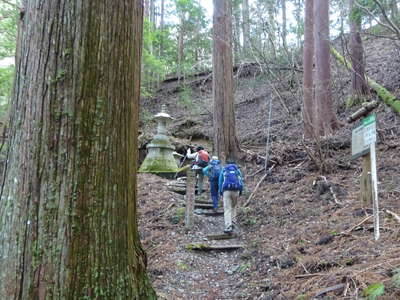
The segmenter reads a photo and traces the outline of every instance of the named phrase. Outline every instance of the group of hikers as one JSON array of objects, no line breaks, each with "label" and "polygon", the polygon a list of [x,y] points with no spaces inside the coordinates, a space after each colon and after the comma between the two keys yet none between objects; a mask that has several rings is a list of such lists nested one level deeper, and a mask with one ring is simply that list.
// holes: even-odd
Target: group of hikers
[{"label": "group of hikers", "polygon": [[219,198],[222,196],[224,212],[224,233],[229,234],[233,234],[235,227],[237,206],[238,198],[242,193],[244,186],[244,182],[243,175],[235,162],[228,159],[223,167],[217,156],[212,156],[211,159],[207,151],[202,146],[198,146],[193,154],[189,147],[187,151],[186,158],[193,159],[192,168],[197,176],[197,191],[198,195],[203,194],[203,186],[204,176],[209,177],[211,199],[213,204],[213,210],[217,212],[219,204]]}]

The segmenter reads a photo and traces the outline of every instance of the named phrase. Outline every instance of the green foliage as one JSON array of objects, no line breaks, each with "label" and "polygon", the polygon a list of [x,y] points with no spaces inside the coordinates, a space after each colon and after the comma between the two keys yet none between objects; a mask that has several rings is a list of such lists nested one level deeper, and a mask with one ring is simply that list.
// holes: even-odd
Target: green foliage
[{"label": "green foliage", "polygon": [[383,295],[385,290],[385,287],[383,283],[376,283],[369,286],[362,291],[363,296],[367,298],[369,300],[374,300],[378,298],[376,297]]},{"label": "green foliage", "polygon": [[183,221],[185,214],[185,208],[183,207],[179,208],[177,208],[174,215],[170,218],[170,222],[173,224],[178,224],[182,221]]},{"label": "green foliage", "polygon": [[18,16],[19,11],[16,7],[0,2],[0,60],[6,57],[14,56],[16,45],[17,28]]},{"label": "green foliage", "polygon": [[0,68],[0,118],[1,120],[6,113],[7,113],[9,106],[11,94],[12,86],[14,75],[14,67],[12,66],[10,67]]},{"label": "green foliage", "polygon": [[242,264],[241,264],[237,270],[237,272],[242,273],[243,273],[251,267],[251,263],[249,261],[248,263]]},{"label": "green foliage", "polygon": [[181,261],[179,260],[178,259],[177,263],[176,263],[178,268],[184,271],[188,270],[189,268],[189,266]]}]

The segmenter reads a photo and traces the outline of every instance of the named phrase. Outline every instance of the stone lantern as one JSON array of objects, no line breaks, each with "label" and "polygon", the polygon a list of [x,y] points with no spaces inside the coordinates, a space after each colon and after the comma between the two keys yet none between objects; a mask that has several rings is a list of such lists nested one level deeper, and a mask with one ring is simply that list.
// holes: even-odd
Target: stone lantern
[{"label": "stone lantern", "polygon": [[162,106],[161,112],[155,115],[154,119],[157,123],[157,130],[156,134],[151,141],[146,147],[148,151],[148,153],[140,168],[139,167],[139,172],[144,173],[154,173],[161,176],[170,177],[170,175],[175,174],[178,170],[178,166],[173,154],[175,147],[171,143],[169,138],[167,135],[167,123],[173,119],[170,115],[166,113],[165,109],[167,108],[163,104]]}]

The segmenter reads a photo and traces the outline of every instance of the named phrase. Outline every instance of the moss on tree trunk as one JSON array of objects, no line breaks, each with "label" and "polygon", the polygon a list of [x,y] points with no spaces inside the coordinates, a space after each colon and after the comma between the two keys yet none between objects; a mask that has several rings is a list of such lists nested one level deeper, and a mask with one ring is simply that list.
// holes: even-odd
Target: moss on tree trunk
[{"label": "moss on tree trunk", "polygon": [[[367,76],[367,81],[368,85],[372,88],[383,102],[387,105],[399,116],[400,116],[400,99],[398,99],[384,87],[375,81],[368,77]],[[350,62],[344,57],[334,48],[331,45],[331,53],[333,54],[337,61],[338,61],[350,71],[352,71],[352,66]]]},{"label": "moss on tree trunk", "polygon": [[12,103],[10,138],[0,203],[0,299],[156,299],[146,274],[146,257],[139,240],[136,216],[136,179],[138,112],[142,26],[142,5],[140,0],[51,0],[25,0],[25,13],[21,22],[16,78]]}]

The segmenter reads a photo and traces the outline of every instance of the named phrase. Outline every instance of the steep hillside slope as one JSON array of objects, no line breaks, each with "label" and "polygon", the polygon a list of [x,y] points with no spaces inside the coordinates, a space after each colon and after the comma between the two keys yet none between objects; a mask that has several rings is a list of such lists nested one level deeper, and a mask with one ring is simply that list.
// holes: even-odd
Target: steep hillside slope
[{"label": "steep hillside slope", "polygon": [[[301,71],[280,70],[271,65],[274,79],[262,72],[255,63],[238,68],[236,74],[237,84],[235,101],[238,134],[244,154],[240,163],[246,177],[247,191],[242,198],[241,205],[254,192],[249,205],[240,209],[240,241],[245,245],[243,249],[227,253],[200,253],[184,249],[186,243],[203,239],[206,233],[222,230],[218,220],[197,215],[195,231],[184,231],[182,217],[183,197],[166,189],[167,180],[143,173],[139,178],[140,223],[142,239],[149,256],[149,266],[154,286],[162,297],[169,299],[280,299],[307,299],[318,296],[327,299],[355,299],[371,284],[382,283],[385,289],[384,299],[400,299],[399,277],[400,259],[400,222],[384,210],[400,214],[399,163],[399,119],[384,104],[377,109],[378,127],[377,159],[381,213],[381,240],[373,242],[371,205],[359,201],[359,186],[361,170],[361,160],[350,161],[350,145],[352,125],[344,124],[343,128],[333,136],[321,141],[321,152],[316,151],[315,143],[302,140],[301,101]],[[179,89],[174,81],[168,81],[152,99],[143,99],[141,109],[141,141],[143,147],[153,132],[154,124],[149,121],[149,115],[158,111],[161,104],[166,104],[169,111],[176,119],[169,128],[178,150],[184,151],[184,146],[192,137],[192,144],[204,144],[211,150],[212,130],[212,118],[211,77],[209,73],[190,80],[192,88]],[[367,39],[365,43],[368,75],[400,98],[400,53],[391,40]],[[350,76],[340,65],[332,60],[333,94],[339,117],[343,121],[355,108],[345,108],[350,86]],[[270,100],[272,104],[270,160],[268,166],[273,167],[270,174],[264,177],[267,126]],[[320,168],[323,164],[325,172],[321,178]],[[347,48],[336,41],[336,48]],[[325,180],[332,189],[327,188]]]}]

